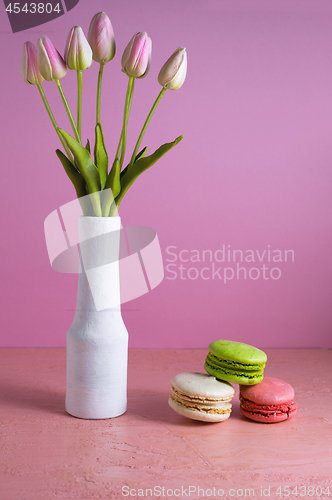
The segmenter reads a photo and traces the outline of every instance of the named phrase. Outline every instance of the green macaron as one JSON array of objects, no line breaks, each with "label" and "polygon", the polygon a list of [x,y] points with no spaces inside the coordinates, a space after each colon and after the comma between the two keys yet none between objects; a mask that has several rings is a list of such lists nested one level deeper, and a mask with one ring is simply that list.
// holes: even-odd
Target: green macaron
[{"label": "green macaron", "polygon": [[255,347],[243,343],[226,340],[219,340],[212,342],[209,346],[209,353],[206,358],[204,367],[207,372],[218,379],[243,385],[252,385],[257,384],[262,381],[265,364],[267,360],[266,354],[261,350]]}]

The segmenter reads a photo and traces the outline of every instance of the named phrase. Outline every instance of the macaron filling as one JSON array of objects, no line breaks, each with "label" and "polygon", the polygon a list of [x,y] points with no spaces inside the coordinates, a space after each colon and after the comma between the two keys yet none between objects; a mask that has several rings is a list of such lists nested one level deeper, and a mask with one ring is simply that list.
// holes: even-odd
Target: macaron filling
[{"label": "macaron filling", "polygon": [[230,369],[214,364],[209,362],[209,356],[207,356],[204,366],[205,370],[211,375],[215,376],[217,379],[224,380],[231,382],[243,384],[256,384],[260,382],[263,378],[263,370],[252,371],[238,370],[238,371]]},{"label": "macaron filling", "polygon": [[191,403],[187,400],[184,400],[176,396],[175,394],[171,393],[170,398],[173,401],[178,405],[190,410],[194,411],[207,413],[212,414],[226,414],[231,412],[232,407],[231,403],[226,403],[224,402],[211,404],[209,405],[202,403],[198,404],[194,399]]},{"label": "macaron filling", "polygon": [[265,367],[265,363],[257,363],[253,364],[247,363],[247,364],[232,360],[224,358],[220,358],[213,354],[210,351],[205,361],[208,362],[212,365],[219,366],[231,369],[239,369],[242,371],[262,371]]},{"label": "macaron filling", "polygon": [[259,414],[264,417],[268,418],[271,416],[287,416],[288,419],[297,409],[297,403],[293,400],[281,404],[275,405],[261,405],[253,402],[240,396],[241,410],[243,410],[254,415],[258,415]]}]

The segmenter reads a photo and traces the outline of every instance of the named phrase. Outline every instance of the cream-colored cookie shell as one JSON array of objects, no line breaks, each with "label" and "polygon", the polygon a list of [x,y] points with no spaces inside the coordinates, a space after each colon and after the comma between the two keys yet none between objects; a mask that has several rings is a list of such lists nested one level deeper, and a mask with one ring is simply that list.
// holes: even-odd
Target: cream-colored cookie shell
[{"label": "cream-colored cookie shell", "polygon": [[185,372],[177,375],[172,379],[171,384],[173,388],[184,396],[194,397],[203,401],[207,400],[211,402],[222,401],[229,401],[234,395],[234,388],[228,382],[217,380],[216,378],[205,373],[189,372]]}]

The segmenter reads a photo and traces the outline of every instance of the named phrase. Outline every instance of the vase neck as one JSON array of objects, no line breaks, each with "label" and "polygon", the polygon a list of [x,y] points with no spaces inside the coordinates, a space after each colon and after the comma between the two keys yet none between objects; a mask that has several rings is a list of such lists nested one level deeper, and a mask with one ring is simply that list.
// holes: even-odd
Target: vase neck
[{"label": "vase neck", "polygon": [[80,217],[79,222],[79,232],[80,270],[78,282],[77,305],[77,309],[81,310],[98,311],[110,309],[116,311],[120,311],[120,291],[119,268],[120,235],[121,225],[120,217],[99,218],[97,217]]}]

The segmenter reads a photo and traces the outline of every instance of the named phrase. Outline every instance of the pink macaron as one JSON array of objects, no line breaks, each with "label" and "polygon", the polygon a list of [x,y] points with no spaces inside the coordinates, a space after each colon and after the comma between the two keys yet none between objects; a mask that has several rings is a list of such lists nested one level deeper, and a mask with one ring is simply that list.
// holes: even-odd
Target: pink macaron
[{"label": "pink macaron", "polygon": [[249,386],[247,385],[240,385],[240,408],[243,415],[248,418],[257,422],[274,423],[286,420],[295,414],[297,410],[297,405],[294,400],[294,390],[290,384],[279,379],[271,377],[266,377],[258,384]]}]

